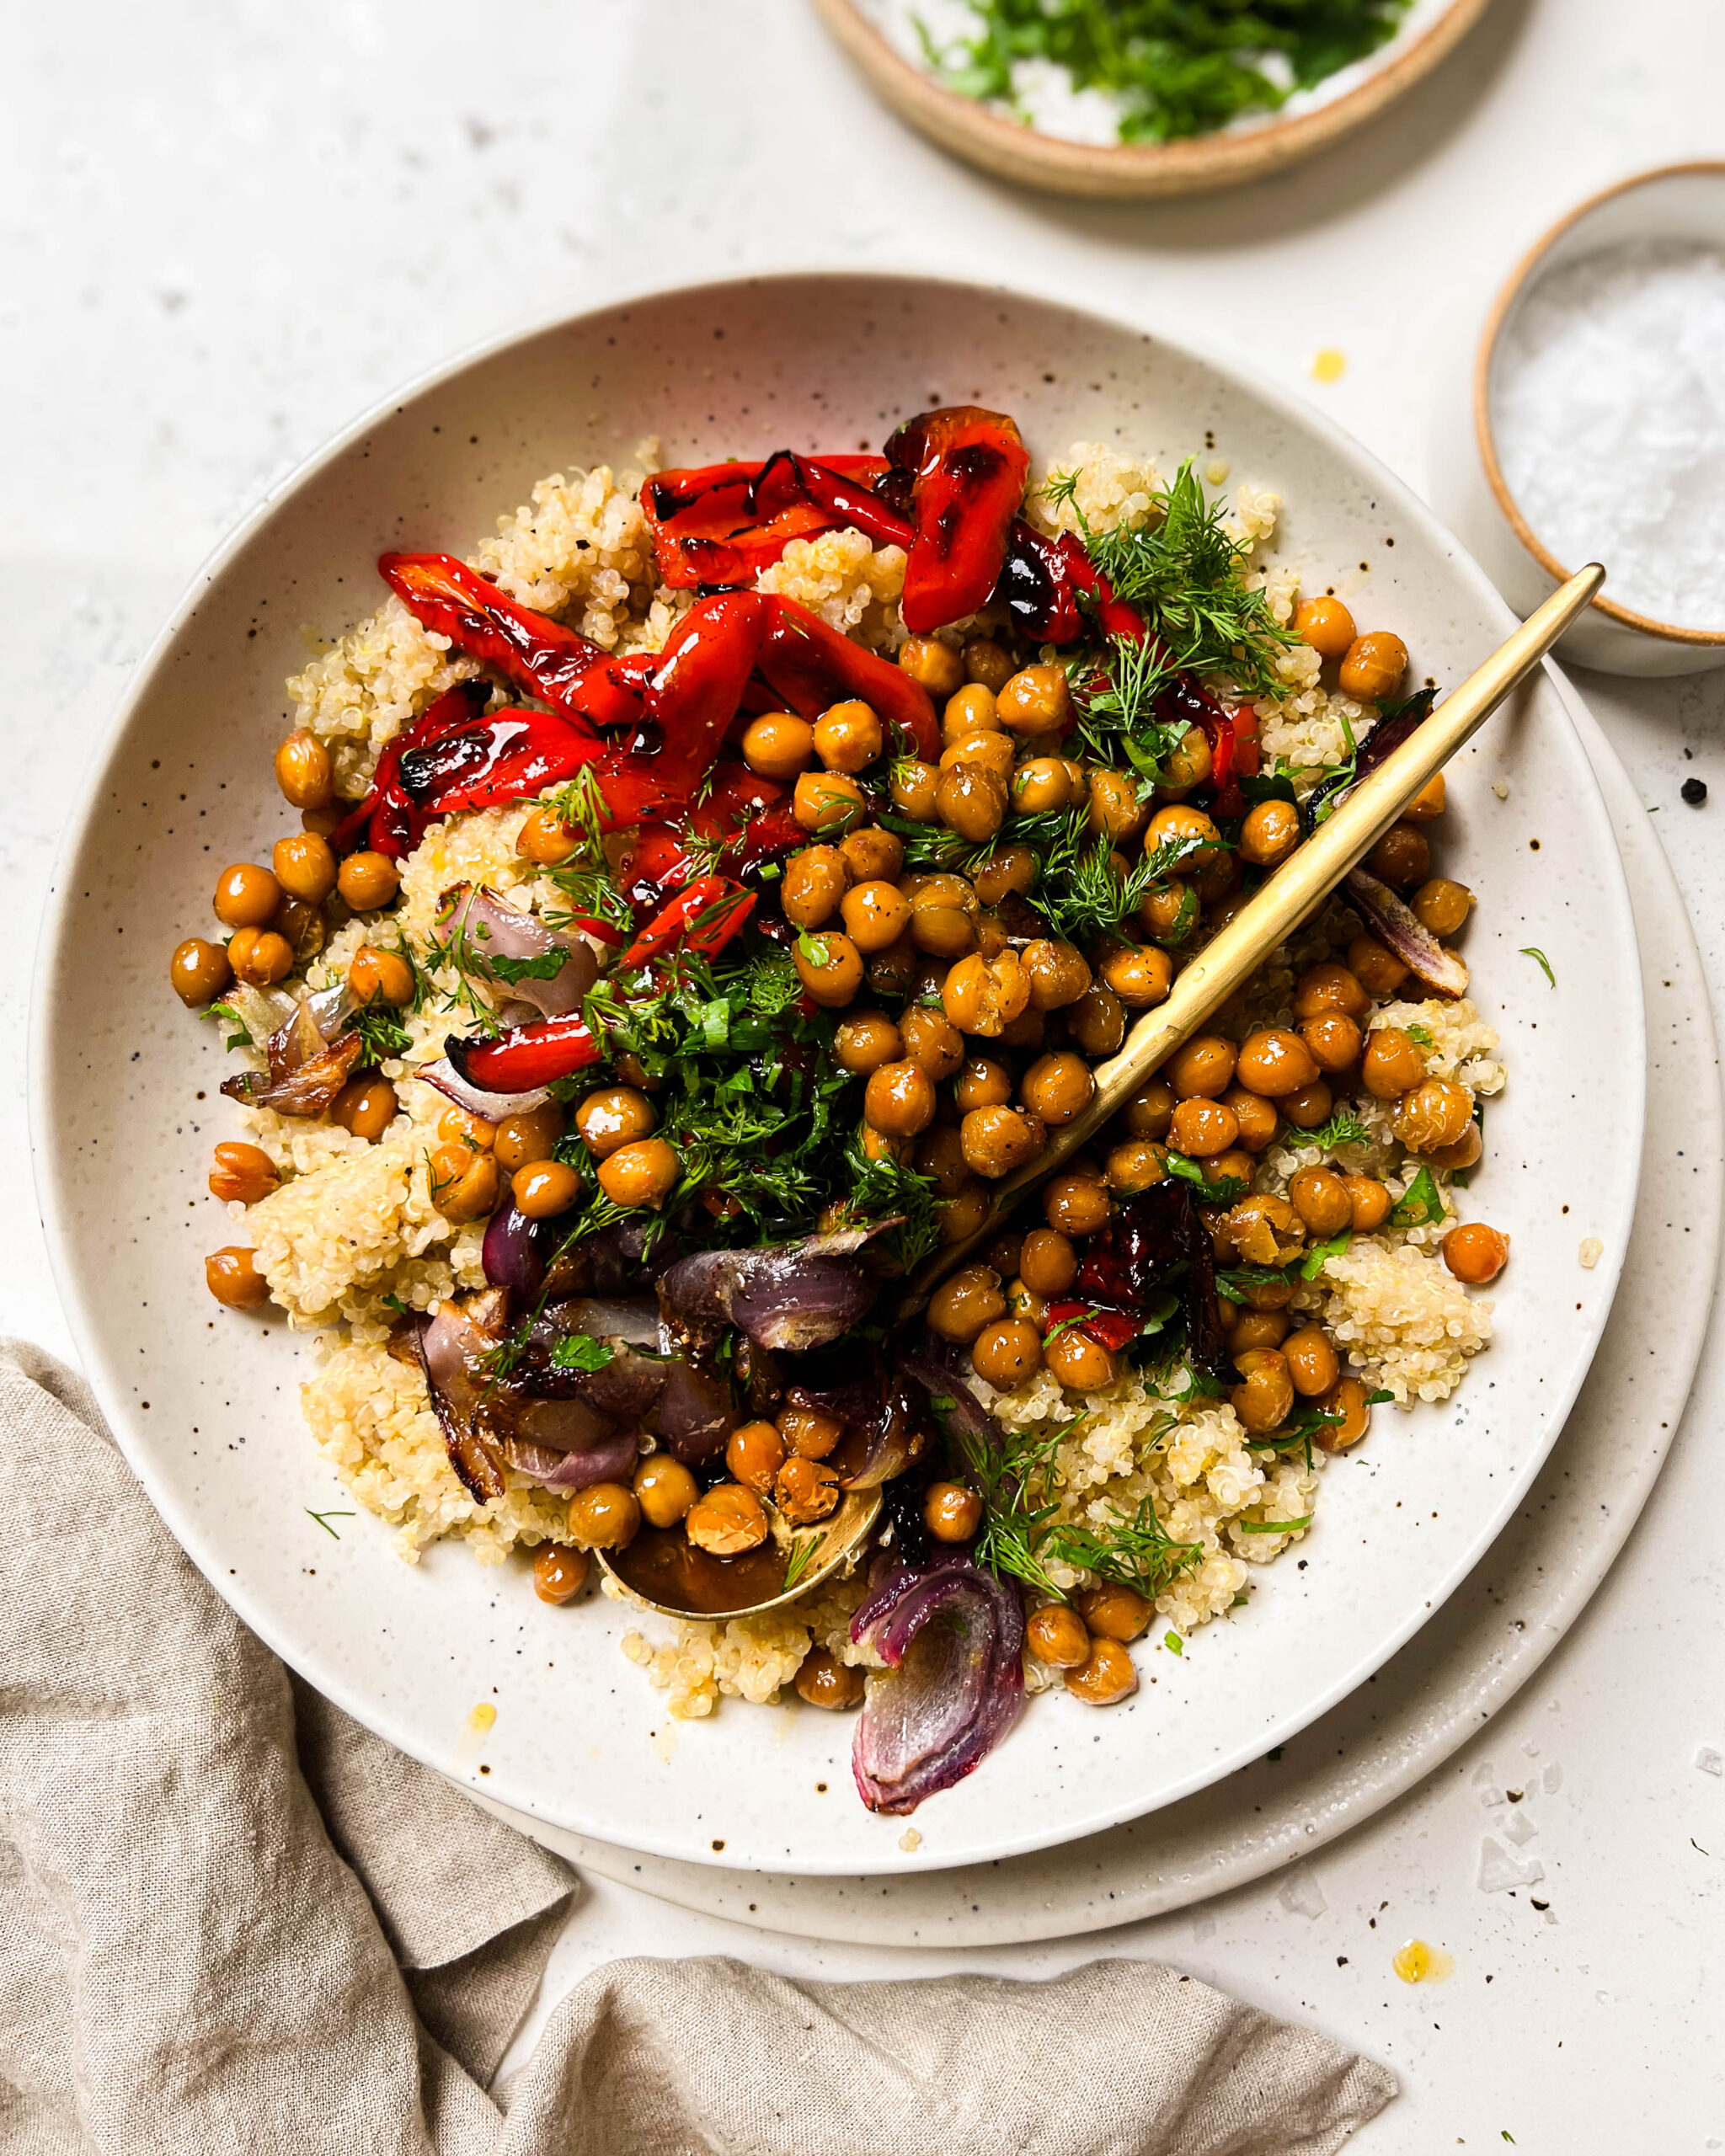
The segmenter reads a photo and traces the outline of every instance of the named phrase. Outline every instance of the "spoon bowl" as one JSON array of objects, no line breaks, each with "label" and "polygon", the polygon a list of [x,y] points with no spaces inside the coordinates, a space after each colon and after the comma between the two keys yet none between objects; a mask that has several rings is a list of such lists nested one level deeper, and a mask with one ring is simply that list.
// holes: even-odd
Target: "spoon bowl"
[{"label": "spoon bowl", "polygon": [[691,1544],[681,1530],[644,1528],[622,1550],[597,1552],[601,1566],[633,1598],[662,1614],[693,1621],[758,1614],[788,1604],[852,1562],[876,1523],[882,1507],[881,1492],[878,1488],[847,1492],[830,1518],[809,1527],[793,1528],[764,1499],[775,1532],[767,1543],[734,1558],[716,1557]]}]

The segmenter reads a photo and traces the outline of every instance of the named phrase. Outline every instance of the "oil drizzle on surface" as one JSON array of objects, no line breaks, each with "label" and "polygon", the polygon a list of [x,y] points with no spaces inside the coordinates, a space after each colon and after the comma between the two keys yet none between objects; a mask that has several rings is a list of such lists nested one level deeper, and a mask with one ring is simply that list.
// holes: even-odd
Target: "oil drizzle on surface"
[{"label": "oil drizzle on surface", "polygon": [[1454,1958],[1443,1948],[1432,1946],[1422,1940],[1413,1939],[1406,1941],[1394,1956],[1392,1964],[1395,1972],[1403,1982],[1412,1984],[1443,1982],[1454,1972]]}]

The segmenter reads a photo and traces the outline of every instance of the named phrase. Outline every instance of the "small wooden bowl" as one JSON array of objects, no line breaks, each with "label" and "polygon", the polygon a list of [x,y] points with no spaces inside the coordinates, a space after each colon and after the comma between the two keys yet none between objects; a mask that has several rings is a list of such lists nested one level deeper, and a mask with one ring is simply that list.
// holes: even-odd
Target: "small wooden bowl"
[{"label": "small wooden bowl", "polygon": [[1437,67],[1482,14],[1490,0],[1455,0],[1407,43],[1387,47],[1358,85],[1311,110],[1232,133],[1219,133],[1162,144],[1095,146],[1049,136],[997,116],[975,100],[948,89],[902,56],[849,0],[813,0],[826,27],[880,97],[905,120],[944,148],[999,177],[1045,190],[1092,199],[1133,200],[1218,189],[1263,178],[1323,150],[1375,116]]}]

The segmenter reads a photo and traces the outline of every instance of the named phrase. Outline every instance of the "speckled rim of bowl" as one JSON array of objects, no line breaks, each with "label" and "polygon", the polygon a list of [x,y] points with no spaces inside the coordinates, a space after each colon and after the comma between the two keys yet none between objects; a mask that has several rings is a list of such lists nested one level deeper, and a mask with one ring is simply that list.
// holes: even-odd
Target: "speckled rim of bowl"
[{"label": "speckled rim of bowl", "polygon": [[916,67],[847,0],[813,0],[817,13],[843,51],[889,105],[941,146],[1007,179],[1079,197],[1128,199],[1195,192],[1247,184],[1322,151],[1376,116],[1443,61],[1483,15],[1491,0],[1455,0],[1421,34],[1352,89],[1305,114],[1273,120],[1243,134],[1214,133],[1164,144],[1092,145],[1041,133],[1001,118]]},{"label": "speckled rim of bowl", "polygon": [[[1546,256],[1561,238],[1608,202],[1648,184],[1691,173],[1709,173],[1725,179],[1725,161],[1701,159],[1681,162],[1633,174],[1586,198],[1548,229],[1522,257],[1498,292],[1486,320],[1477,351],[1474,376],[1474,424],[1483,470],[1498,508],[1526,551],[1556,582],[1565,582],[1574,572],[1560,563],[1533,531],[1510,490],[1498,460],[1491,416],[1491,374],[1499,339],[1517,307],[1530,289]],[[1725,630],[1692,630],[1637,613],[1603,595],[1591,601],[1592,608],[1619,624],[1658,639],[1702,648],[1725,646]]]}]

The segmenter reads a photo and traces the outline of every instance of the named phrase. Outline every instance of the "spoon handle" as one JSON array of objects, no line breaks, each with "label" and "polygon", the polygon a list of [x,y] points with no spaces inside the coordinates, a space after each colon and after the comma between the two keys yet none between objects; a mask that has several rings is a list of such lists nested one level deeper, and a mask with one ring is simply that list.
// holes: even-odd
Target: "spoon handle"
[{"label": "spoon handle", "polygon": [[998,1186],[988,1218],[973,1235],[932,1253],[912,1273],[899,1317],[914,1315],[933,1286],[969,1257],[1022,1195],[1057,1170],[1133,1095],[1176,1049],[1199,1031],[1366,854],[1440,769],[1541,661],[1573,619],[1592,601],[1606,574],[1596,563],[1583,568],[1559,588],[1391,754],[1268,878],[1252,898],[1180,972],[1166,1001],[1138,1019],[1119,1053],[1096,1070],[1097,1092],[1083,1114],[1056,1133],[1041,1154]]}]

